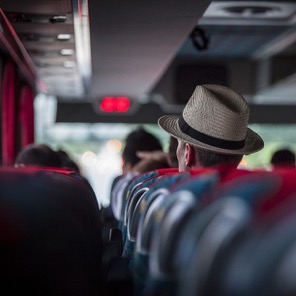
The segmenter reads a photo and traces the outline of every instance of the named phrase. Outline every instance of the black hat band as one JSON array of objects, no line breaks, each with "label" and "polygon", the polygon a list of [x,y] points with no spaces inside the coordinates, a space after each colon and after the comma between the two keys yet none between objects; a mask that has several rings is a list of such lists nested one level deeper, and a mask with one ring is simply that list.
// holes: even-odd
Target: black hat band
[{"label": "black hat band", "polygon": [[219,148],[225,149],[234,150],[242,149],[245,145],[245,139],[240,141],[233,141],[220,139],[212,136],[207,135],[194,129],[187,124],[184,119],[182,115],[178,121],[179,128],[180,128],[182,132],[195,139],[206,144]]}]

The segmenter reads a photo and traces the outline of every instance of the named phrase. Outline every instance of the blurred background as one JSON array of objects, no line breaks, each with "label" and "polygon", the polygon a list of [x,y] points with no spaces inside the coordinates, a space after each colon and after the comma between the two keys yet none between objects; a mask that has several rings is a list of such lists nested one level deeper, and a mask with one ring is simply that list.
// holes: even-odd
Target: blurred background
[{"label": "blurred background", "polygon": [[[49,97],[43,94],[39,94],[35,101],[36,115],[36,142],[48,144],[55,148],[65,150],[76,162],[79,166],[83,174],[91,183],[97,195],[98,201],[103,206],[109,205],[110,189],[111,183],[114,177],[121,173],[121,153],[124,146],[124,139],[129,132],[139,126],[139,124],[117,123],[56,123],[56,112],[57,102],[55,97]],[[264,168],[268,169],[272,153],[279,148],[287,147],[296,152],[296,124],[260,124],[249,124],[252,129],[261,135],[265,142],[265,148],[257,153],[244,157],[242,166],[253,168]],[[163,145],[164,150],[167,150],[169,138],[168,134],[162,131],[155,121],[155,124],[142,124],[148,131],[152,133],[160,139]],[[38,113],[43,115],[38,117]]]}]

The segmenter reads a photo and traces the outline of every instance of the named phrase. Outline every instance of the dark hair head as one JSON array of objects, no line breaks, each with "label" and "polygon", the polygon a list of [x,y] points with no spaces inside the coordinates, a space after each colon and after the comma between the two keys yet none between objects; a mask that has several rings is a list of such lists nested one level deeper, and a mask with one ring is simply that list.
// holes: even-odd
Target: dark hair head
[{"label": "dark hair head", "polygon": [[136,152],[139,151],[151,151],[162,150],[162,147],[160,141],[152,134],[146,131],[144,128],[141,127],[137,129],[128,134],[125,140],[125,146],[123,150],[122,155],[123,161],[132,164],[130,165],[134,165],[141,160],[137,157]]},{"label": "dark hair head", "polygon": [[209,151],[201,148],[195,147],[196,154],[198,158],[200,164],[204,167],[211,167],[226,164],[230,164],[236,166],[238,166],[243,157],[243,155],[233,155],[221,154],[214,152]]},{"label": "dark hair head", "polygon": [[290,166],[294,167],[295,165],[295,154],[289,149],[278,149],[272,156],[271,161],[270,161],[273,166]]},{"label": "dark hair head", "polygon": [[57,149],[57,153],[60,159],[61,164],[61,168],[62,167],[66,168],[71,169],[80,174],[80,169],[79,167],[70,157],[64,150],[59,149],[58,151]]},{"label": "dark hair head", "polygon": [[60,167],[60,160],[56,152],[53,150],[48,146],[44,144],[32,144],[28,145],[20,151],[16,158],[15,164],[20,165],[18,164],[29,165],[39,166],[50,167]]}]

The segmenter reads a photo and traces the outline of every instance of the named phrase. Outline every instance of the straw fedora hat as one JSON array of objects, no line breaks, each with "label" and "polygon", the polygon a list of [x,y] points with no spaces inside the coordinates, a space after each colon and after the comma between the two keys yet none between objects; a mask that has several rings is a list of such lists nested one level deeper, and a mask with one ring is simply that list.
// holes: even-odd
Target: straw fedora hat
[{"label": "straw fedora hat", "polygon": [[247,127],[249,119],[249,106],[243,97],[231,89],[222,85],[209,84],[197,86],[194,92],[183,110],[182,116],[172,115],[162,116],[158,121],[159,126],[164,130],[173,136],[198,147],[214,152],[223,154],[246,155],[256,152],[262,149],[264,145],[262,138],[256,133]]}]

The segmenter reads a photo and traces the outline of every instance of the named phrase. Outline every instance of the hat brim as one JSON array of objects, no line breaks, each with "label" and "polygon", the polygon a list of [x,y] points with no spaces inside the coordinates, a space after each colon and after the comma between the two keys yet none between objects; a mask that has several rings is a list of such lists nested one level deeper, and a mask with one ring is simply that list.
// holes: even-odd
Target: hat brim
[{"label": "hat brim", "polygon": [[161,117],[158,121],[158,125],[164,130],[174,137],[180,139],[200,148],[202,148],[214,152],[223,154],[242,155],[247,155],[256,152],[260,150],[264,147],[264,143],[261,137],[256,133],[252,130],[248,128],[247,131],[244,148],[233,150],[220,148],[206,144],[195,139],[189,136],[181,131],[178,124],[179,116],[175,115],[166,115]]}]

